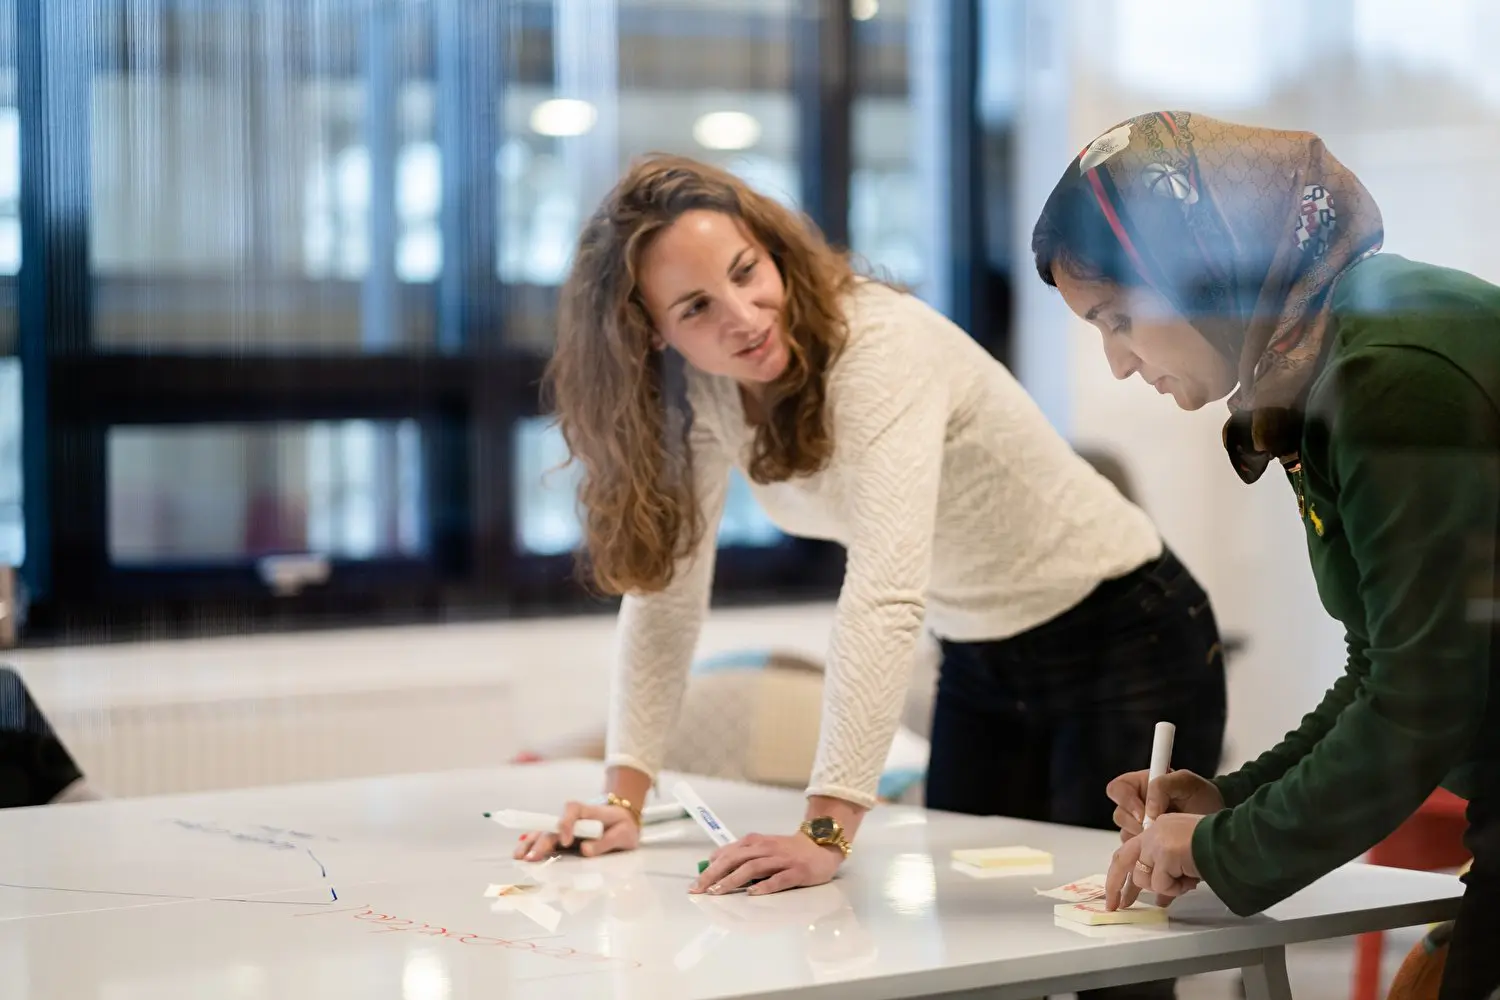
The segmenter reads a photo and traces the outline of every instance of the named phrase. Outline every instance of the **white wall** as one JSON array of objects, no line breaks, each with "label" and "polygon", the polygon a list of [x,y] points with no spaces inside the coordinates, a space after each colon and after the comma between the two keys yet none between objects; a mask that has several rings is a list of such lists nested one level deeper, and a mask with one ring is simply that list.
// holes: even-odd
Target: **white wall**
[{"label": "white wall", "polygon": [[[16,667],[87,774],[111,795],[134,795],[496,765],[527,749],[583,728],[603,729],[614,635],[612,615],[563,619],[393,628],[11,651],[0,658]],[[832,619],[832,605],[813,604],[722,611],[711,616],[699,643],[702,655],[766,647],[823,658]]]},{"label": "white wall", "polygon": [[[1500,7],[1482,0],[1452,0],[1424,4],[1391,0],[1222,0],[1213,4],[1153,4],[1130,0],[1030,1],[1031,14],[1059,34],[1069,68],[1062,102],[1056,89],[1026,95],[1020,133],[1046,137],[1023,149],[1019,240],[1025,239],[1046,195],[1078,148],[1127,117],[1161,108],[1191,110],[1245,123],[1314,130],[1369,187],[1385,215],[1388,250],[1500,279],[1500,256],[1493,239],[1500,215],[1493,165],[1500,154],[1500,68],[1491,51],[1500,33]],[[1247,634],[1252,644],[1230,669],[1230,757],[1251,757],[1296,724],[1343,668],[1342,632],[1323,612],[1315,594],[1292,494],[1274,469],[1252,488],[1239,483],[1220,446],[1221,404],[1187,415],[1138,382],[1117,383],[1110,376],[1093,330],[1043,299],[1034,277],[1022,328],[1022,377],[1056,399],[1056,365],[1067,370],[1066,401],[1049,410],[1078,444],[1109,449],[1123,459],[1164,534],[1211,592],[1224,629]],[[1058,116],[1066,116],[1066,139],[1058,140]],[[1032,47],[1053,36],[1034,31]]]}]

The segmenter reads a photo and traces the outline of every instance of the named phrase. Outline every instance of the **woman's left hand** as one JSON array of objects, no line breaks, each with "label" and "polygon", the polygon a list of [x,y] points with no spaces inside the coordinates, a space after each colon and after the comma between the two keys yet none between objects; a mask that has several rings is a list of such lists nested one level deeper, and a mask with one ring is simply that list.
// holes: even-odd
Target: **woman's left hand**
[{"label": "woman's left hand", "polygon": [[1142,890],[1153,891],[1164,903],[1195,888],[1202,877],[1192,857],[1193,832],[1204,816],[1185,813],[1166,813],[1157,817],[1148,828],[1115,850],[1106,881],[1106,908],[1112,909],[1130,907]]},{"label": "woman's left hand", "polygon": [[766,894],[792,888],[824,884],[832,879],[844,858],[838,848],[821,846],[803,833],[779,836],[752,834],[717,850],[711,856],[711,863],[689,888],[689,893],[725,894],[740,888],[753,880],[763,879],[746,890],[748,894]]}]

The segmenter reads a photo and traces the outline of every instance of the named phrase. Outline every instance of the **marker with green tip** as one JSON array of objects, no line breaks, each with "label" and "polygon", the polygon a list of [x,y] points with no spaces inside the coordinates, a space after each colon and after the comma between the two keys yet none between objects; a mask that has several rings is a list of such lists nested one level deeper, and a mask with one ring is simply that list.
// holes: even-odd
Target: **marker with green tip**
[{"label": "marker with green tip", "polygon": [[[697,866],[697,870],[700,875],[704,872],[711,863],[709,860],[700,860]],[[755,878],[746,883],[746,887],[765,881],[765,878]]]}]

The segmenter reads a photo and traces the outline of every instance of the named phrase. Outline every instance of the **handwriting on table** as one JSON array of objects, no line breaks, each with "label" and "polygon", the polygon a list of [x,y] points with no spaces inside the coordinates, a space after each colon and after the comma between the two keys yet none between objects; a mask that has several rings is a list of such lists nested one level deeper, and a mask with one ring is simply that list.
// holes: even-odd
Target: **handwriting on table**
[{"label": "handwriting on table", "polygon": [[[321,838],[316,834],[283,829],[260,824],[253,825],[248,829],[265,832],[255,833],[233,830],[216,824],[179,819],[171,821],[182,829],[214,835],[222,835],[239,842],[259,844],[277,850],[304,851],[318,867],[322,877],[327,881],[328,875],[326,867],[307,846],[277,837],[292,837],[307,840],[324,840],[330,842],[337,842],[336,838],[326,837]],[[338,901],[337,890],[330,885],[329,889],[332,901]]]},{"label": "handwriting on table", "polygon": [[218,824],[182,819],[171,820],[173,824],[185,830],[226,837],[241,842],[258,844],[280,850],[302,851],[306,846],[293,840],[321,840],[337,842],[335,838],[323,837],[315,834],[283,829],[259,824],[252,825],[243,830],[231,829]]},{"label": "handwriting on table", "polygon": [[378,912],[366,903],[355,907],[295,914],[296,917],[324,916],[341,913],[360,921],[374,923],[373,931],[377,933],[408,933],[452,941],[460,945],[494,947],[525,952],[541,957],[559,960],[621,965],[636,968],[642,967],[638,961],[584,951],[544,941],[514,940],[479,934],[453,931],[447,928]]}]

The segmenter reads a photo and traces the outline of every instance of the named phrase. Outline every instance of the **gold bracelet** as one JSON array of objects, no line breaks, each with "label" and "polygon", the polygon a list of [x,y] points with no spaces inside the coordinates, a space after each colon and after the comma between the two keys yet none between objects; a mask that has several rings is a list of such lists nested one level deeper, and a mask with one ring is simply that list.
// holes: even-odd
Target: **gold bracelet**
[{"label": "gold bracelet", "polygon": [[612,792],[606,793],[606,804],[623,808],[629,813],[638,827],[642,825],[642,820],[641,811],[634,806],[630,801]]}]

